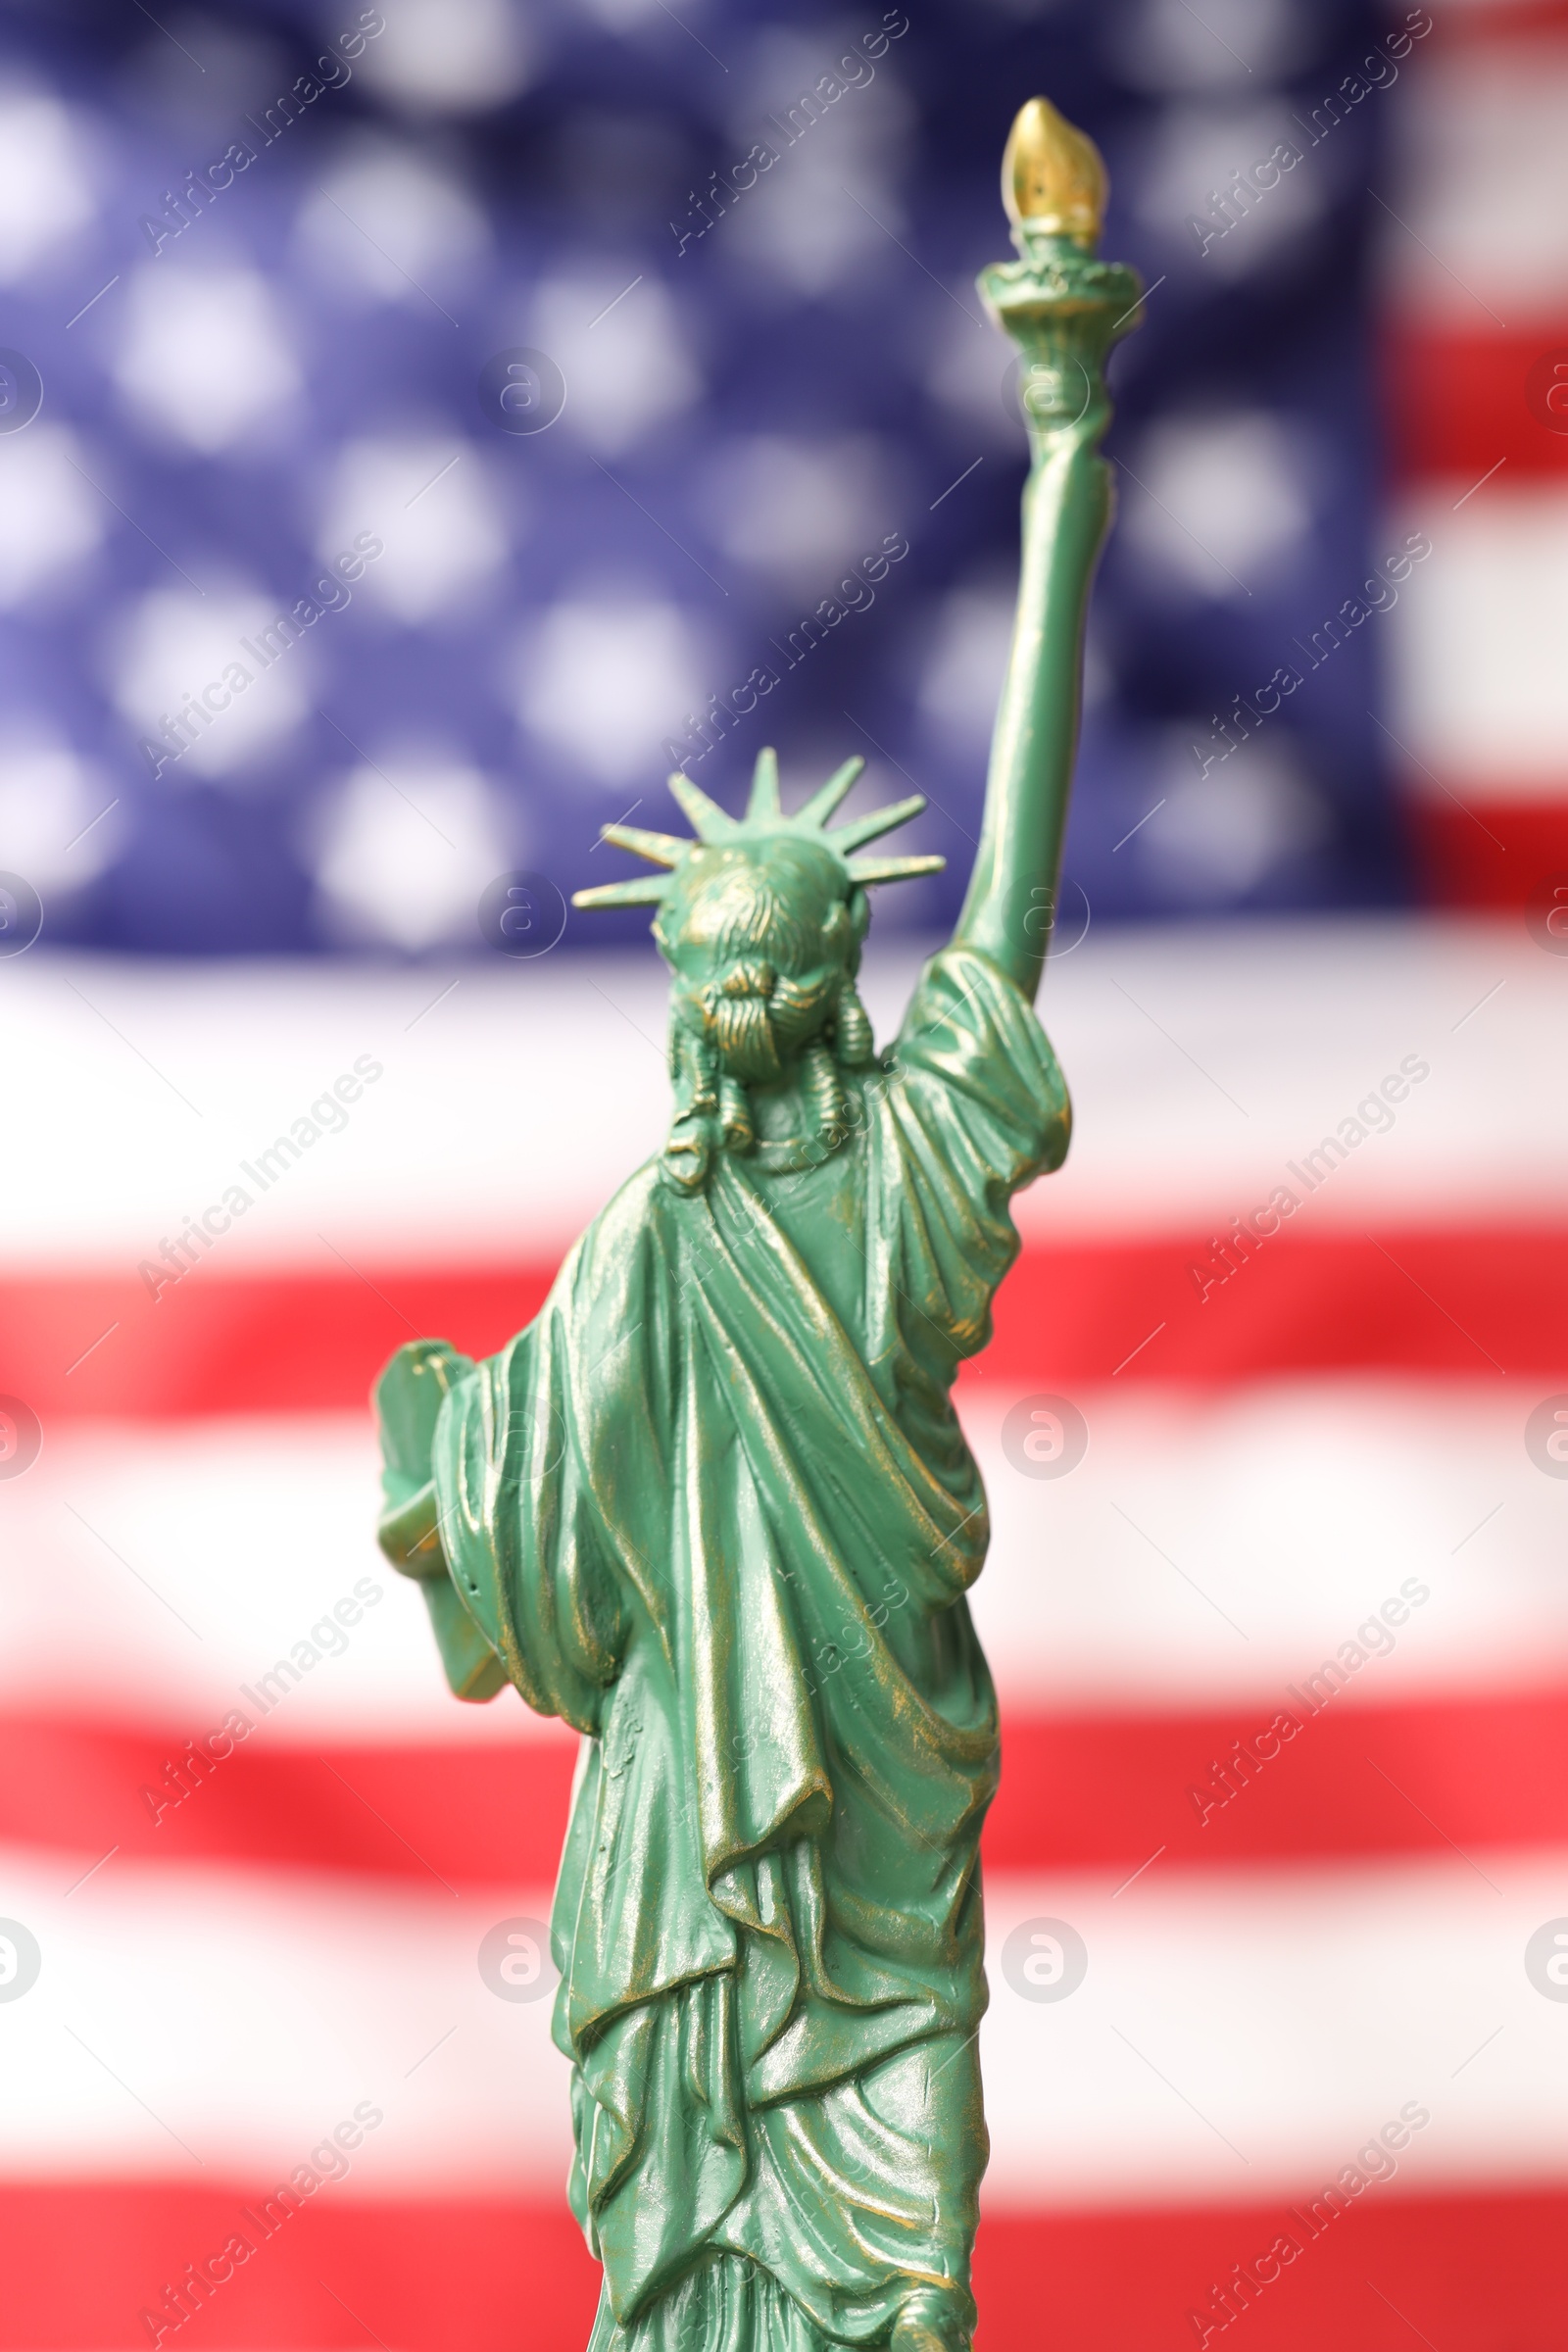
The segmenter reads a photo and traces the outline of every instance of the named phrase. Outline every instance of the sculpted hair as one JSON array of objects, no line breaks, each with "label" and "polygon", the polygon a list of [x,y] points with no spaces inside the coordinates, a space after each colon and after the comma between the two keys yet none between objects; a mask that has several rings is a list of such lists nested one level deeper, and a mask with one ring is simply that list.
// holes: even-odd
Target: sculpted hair
[{"label": "sculpted hair", "polygon": [[855,1107],[842,1077],[873,1059],[872,1031],[854,982],[869,915],[866,886],[939,871],[946,861],[938,856],[860,857],[863,846],[923,811],[921,795],[828,828],[828,822],[865,766],[858,756],[843,763],[796,812],[783,812],[775,752],[759,753],[745,815],[736,819],[680,772],[668,784],[695,829],[693,840],[617,823],[603,828],[603,838],[663,869],[658,876],[599,886],[573,894],[578,906],[657,906],[655,938],[676,975],[669,1043],[676,1110],[663,1155],[663,1174],[681,1191],[701,1190],[719,1151],[746,1153],[757,1147],[757,1120],[747,1088],[777,1083],[797,1059],[814,1130],[810,1142],[830,1152],[844,1143]]}]

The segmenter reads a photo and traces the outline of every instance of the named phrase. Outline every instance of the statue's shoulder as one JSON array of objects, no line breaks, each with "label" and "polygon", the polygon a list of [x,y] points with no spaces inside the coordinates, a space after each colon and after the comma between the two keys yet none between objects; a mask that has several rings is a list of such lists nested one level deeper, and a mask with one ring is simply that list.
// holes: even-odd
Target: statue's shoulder
[{"label": "statue's shoulder", "polygon": [[974,1054],[995,1055],[1010,1066],[1022,1045],[1054,1067],[1054,1057],[1029,995],[985,952],[955,943],[940,950],[925,965],[908,1002],[901,1029],[887,1059],[912,1066],[936,1057],[947,1068],[956,1046]]},{"label": "statue's shoulder", "polygon": [[957,1170],[982,1163],[1008,1193],[1062,1164],[1071,1133],[1071,1106],[1064,1077],[1028,994],[984,952],[955,944],[931,957],[913,993],[899,1037],[887,1057],[889,1113],[899,1122],[910,1117],[940,1140],[940,1156]]}]

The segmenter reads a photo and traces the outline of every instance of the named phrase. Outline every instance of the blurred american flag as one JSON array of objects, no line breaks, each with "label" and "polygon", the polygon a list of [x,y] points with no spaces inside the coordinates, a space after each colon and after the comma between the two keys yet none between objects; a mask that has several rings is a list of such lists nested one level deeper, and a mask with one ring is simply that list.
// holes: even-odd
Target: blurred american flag
[{"label": "blurred american flag", "polygon": [[[43,935],[1,963],[10,1136],[0,1261],[0,2340],[13,2347],[580,2347],[597,2278],[565,2211],[566,2096],[542,1999],[499,1999],[478,1953],[498,1926],[546,1918],[574,1744],[513,1698],[469,1710],[445,1696],[419,1604],[374,1551],[369,1378],[413,1333],[491,1349],[534,1312],[564,1247],[664,1129],[663,991],[646,939],[575,916],[548,956],[497,956],[475,918],[488,885],[524,868],[561,893],[601,877],[597,823],[658,802],[666,745],[722,798],[770,739],[797,787],[855,748],[927,791],[949,876],[880,913],[866,997],[884,1038],[963,880],[1009,606],[1022,452],[1002,341],[979,318],[969,280],[1001,248],[994,172],[1014,105],[1039,87],[1102,139],[1115,186],[1108,240],[1155,288],[1117,380],[1121,515],[1097,603],[1068,893],[1042,1006],[1078,1102],[1072,1160],[1018,1206],[1025,1250],[959,1396],[997,1528],[976,1610],[1004,1696],[1004,1779],[986,1844],[993,2000],[982,2042],[994,2150],[977,2266],[983,2345],[1342,2344],[1557,2352],[1567,2148],[1552,1933],[1568,1930],[1568,1625],[1556,1412],[1568,1412],[1559,881],[1568,884],[1560,353],[1568,370],[1568,12],[1556,6],[957,5],[883,14],[447,0],[321,10],[277,2],[206,14],[14,7],[0,100],[1,421],[42,405],[0,442],[0,857],[15,946],[35,894]],[[545,430],[506,430],[483,371],[526,350],[525,396],[565,402]],[[1058,1922],[1083,1941],[1087,1973],[1060,2000],[1024,1965]],[[1042,1412],[1089,1441],[1069,1469],[1019,1445]],[[219,709],[162,731],[235,662],[255,674]],[[906,544],[866,601],[846,585],[888,539]],[[793,666],[791,632],[838,603]]]}]

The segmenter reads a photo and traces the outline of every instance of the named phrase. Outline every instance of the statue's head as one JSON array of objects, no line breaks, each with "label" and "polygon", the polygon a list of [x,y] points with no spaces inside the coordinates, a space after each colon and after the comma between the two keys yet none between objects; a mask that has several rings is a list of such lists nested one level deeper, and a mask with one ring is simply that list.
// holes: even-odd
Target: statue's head
[{"label": "statue's head", "polygon": [[692,841],[617,824],[604,827],[604,838],[666,869],[656,877],[585,890],[573,898],[578,906],[656,904],[655,938],[672,972],[671,1067],[676,1086],[676,1115],[664,1156],[665,1173],[682,1190],[700,1189],[719,1149],[748,1152],[757,1139],[751,1092],[803,1082],[817,1142],[833,1149],[845,1131],[846,1102],[839,1072],[870,1063],[872,1035],[854,984],[869,916],[865,886],[940,869],[941,858],[860,858],[860,846],[918,813],[926,804],[918,796],[827,832],[824,824],[859,774],[864,760],[851,760],[793,816],[780,808],[775,754],[759,755],[746,817],[733,818],[680,773],[669,781],[697,835]]}]

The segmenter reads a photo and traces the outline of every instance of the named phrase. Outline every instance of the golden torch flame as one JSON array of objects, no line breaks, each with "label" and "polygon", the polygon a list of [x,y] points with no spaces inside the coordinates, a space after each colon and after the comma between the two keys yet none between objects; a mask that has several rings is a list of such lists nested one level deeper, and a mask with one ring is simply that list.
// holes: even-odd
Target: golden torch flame
[{"label": "golden torch flame", "polygon": [[1068,122],[1047,99],[1037,96],[1023,106],[1012,124],[1002,163],[1003,203],[1013,225],[1041,234],[1065,235],[1091,251],[1099,241],[1108,186],[1104,165],[1094,142]]}]

